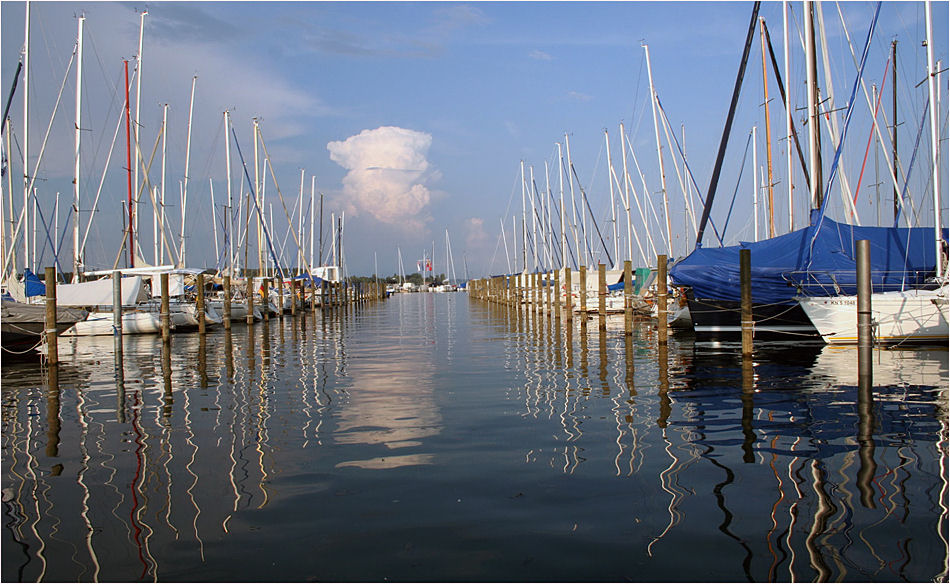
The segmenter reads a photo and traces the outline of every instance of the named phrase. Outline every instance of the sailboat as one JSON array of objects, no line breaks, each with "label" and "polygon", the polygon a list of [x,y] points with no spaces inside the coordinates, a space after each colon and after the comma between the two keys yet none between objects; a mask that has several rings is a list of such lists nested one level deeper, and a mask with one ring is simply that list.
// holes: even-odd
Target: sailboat
[{"label": "sailboat", "polygon": [[[761,241],[717,248],[704,248],[700,245],[709,213],[736,100],[757,14],[754,10],[742,66],[724,135],[698,232],[696,249],[672,267],[670,275],[674,285],[687,288],[687,298],[697,340],[738,340],[741,336],[739,254],[741,249],[750,249],[752,261],[751,284],[753,301],[754,337],[759,340],[822,340],[819,332],[796,298],[856,294],[855,241],[871,241],[872,288],[880,292],[892,293],[904,290],[934,288],[933,276],[939,272],[937,249],[934,245],[933,228],[914,228],[857,226],[835,221],[826,216],[827,197],[838,173],[841,151],[854,103],[855,94],[867,58],[867,46],[864,52],[836,152],[835,163],[825,186],[814,171],[819,168],[817,136],[812,136],[811,189],[815,205],[807,227]],[[810,3],[806,1],[806,48],[812,47],[809,63],[810,131],[817,131],[817,102],[812,98],[814,83],[814,32],[811,27]],[[876,10],[868,35],[868,42],[872,38],[878,15]],[[937,228],[938,238],[947,239],[947,230]]]}]

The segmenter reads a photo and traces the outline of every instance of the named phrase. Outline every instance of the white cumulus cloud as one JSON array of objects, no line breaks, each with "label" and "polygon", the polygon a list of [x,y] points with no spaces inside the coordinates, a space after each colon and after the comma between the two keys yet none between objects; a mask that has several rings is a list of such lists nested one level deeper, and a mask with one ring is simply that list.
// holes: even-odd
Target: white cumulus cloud
[{"label": "white cumulus cloud", "polygon": [[381,222],[411,230],[422,229],[432,218],[428,210],[433,195],[428,186],[441,176],[428,162],[427,155],[432,139],[430,134],[413,130],[390,126],[384,126],[371,130],[365,130],[342,141],[330,142],[327,146],[331,159],[348,171],[343,180],[343,193],[350,208],[355,211],[368,213]]}]

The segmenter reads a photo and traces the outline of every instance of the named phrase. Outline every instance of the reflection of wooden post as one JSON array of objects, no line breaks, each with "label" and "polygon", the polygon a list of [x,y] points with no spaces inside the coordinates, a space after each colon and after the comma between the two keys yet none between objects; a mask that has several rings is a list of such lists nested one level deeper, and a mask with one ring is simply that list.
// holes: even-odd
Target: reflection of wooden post
[{"label": "reflection of wooden post", "polygon": [[667,314],[668,310],[667,283],[667,255],[657,255],[657,260],[658,274],[656,283],[657,321],[658,343],[662,345],[666,345],[668,338],[668,318]]},{"label": "reflection of wooden post", "polygon": [[204,278],[204,273],[199,273],[197,276],[197,307],[198,330],[199,334],[206,334],[205,309]]},{"label": "reflection of wooden post", "polygon": [[45,316],[45,333],[48,351],[47,355],[48,361],[52,366],[58,363],[57,320],[56,297],[56,276],[54,267],[45,267],[45,286],[46,290],[45,305],[46,309]]},{"label": "reflection of wooden post", "polygon": [[599,262],[598,267],[598,303],[599,329],[606,330],[606,298],[607,294],[606,275],[606,271],[605,264]]},{"label": "reflection of wooden post", "polygon": [[632,335],[632,317],[633,313],[632,306],[632,268],[630,259],[624,262],[624,306],[625,330],[626,337]]},{"label": "reflection of wooden post", "polygon": [[247,312],[246,320],[247,324],[252,325],[254,321],[254,302],[253,279],[248,274],[246,282],[246,292],[245,292],[248,314]]},{"label": "reflection of wooden post", "polygon": [[225,275],[223,278],[223,322],[225,330],[230,330],[231,326],[231,280],[230,275]]},{"label": "reflection of wooden post", "polygon": [[741,424],[743,439],[742,447],[744,463],[755,463],[753,446],[755,441],[755,434],[753,426],[753,420],[754,404],[753,400],[754,392],[754,369],[751,354],[743,354],[741,359],[742,385],[741,401],[742,405]]},{"label": "reflection of wooden post", "polygon": [[170,317],[169,294],[169,274],[165,272],[160,274],[161,300],[160,317],[163,343],[170,343]]},{"label": "reflection of wooden post", "polygon": [[740,249],[740,291],[741,329],[742,355],[751,355],[753,351],[753,337],[754,325],[752,309],[751,286],[751,250],[747,249]]}]

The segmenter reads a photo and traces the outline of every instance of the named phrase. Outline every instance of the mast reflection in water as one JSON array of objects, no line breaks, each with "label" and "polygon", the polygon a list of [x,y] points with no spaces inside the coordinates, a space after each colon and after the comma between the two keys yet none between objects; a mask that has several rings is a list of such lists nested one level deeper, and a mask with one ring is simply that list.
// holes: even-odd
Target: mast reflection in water
[{"label": "mast reflection in water", "polygon": [[113,362],[112,338],[83,337],[60,341],[61,364],[51,369],[34,362],[3,361],[3,581],[124,581],[481,580],[635,581],[947,580],[947,350],[875,351],[874,387],[858,384],[855,349],[758,346],[753,360],[741,360],[737,351],[700,347],[676,336],[659,352],[651,322],[642,322],[625,338],[622,317],[609,317],[606,330],[501,305],[475,302],[461,294],[404,294],[361,309],[303,315],[199,335],[174,335],[169,350],[154,336],[125,337],[122,362]]}]

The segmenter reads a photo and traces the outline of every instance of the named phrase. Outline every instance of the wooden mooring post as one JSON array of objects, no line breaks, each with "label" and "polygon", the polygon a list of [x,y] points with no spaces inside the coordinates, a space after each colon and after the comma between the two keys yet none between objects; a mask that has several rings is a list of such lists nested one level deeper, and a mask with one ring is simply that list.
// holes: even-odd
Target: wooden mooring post
[{"label": "wooden mooring post", "polygon": [[[113,335],[120,338],[123,334],[122,316],[121,293],[121,272],[117,270],[112,274],[113,292]],[[121,344],[117,344],[116,348],[121,351]]]},{"label": "wooden mooring post", "polygon": [[872,329],[872,310],[870,268],[870,248],[868,240],[857,240],[856,259],[857,306],[857,317],[859,384],[870,386],[872,378],[872,366],[871,349],[873,344]]},{"label": "wooden mooring post", "polygon": [[751,355],[753,351],[754,319],[753,321],[751,290],[751,250],[747,249],[740,249],[740,307],[742,355]]},{"label": "wooden mooring post", "polygon": [[231,330],[231,280],[230,275],[225,275],[223,278],[223,323],[226,330]]},{"label": "wooden mooring post", "polygon": [[624,328],[625,336],[632,336],[632,331],[633,310],[632,307],[632,266],[630,260],[626,260],[624,264],[624,319],[625,323]]},{"label": "wooden mooring post", "polygon": [[169,290],[169,274],[165,272],[160,274],[161,299],[160,310],[160,321],[162,333],[162,340],[165,344],[170,343],[170,313]]},{"label": "wooden mooring post", "polygon": [[658,343],[665,346],[668,341],[668,316],[667,273],[667,255],[657,255],[657,264],[658,274],[656,282],[657,323],[657,337]]},{"label": "wooden mooring post", "polygon": [[56,273],[54,267],[45,267],[45,286],[46,290],[45,299],[45,334],[47,345],[47,358],[50,365],[56,365],[58,361],[57,320],[56,293]]},{"label": "wooden mooring post", "polygon": [[606,298],[607,294],[606,273],[606,266],[602,263],[598,263],[598,304],[599,330],[606,330]]},{"label": "wooden mooring post", "polygon": [[204,335],[206,332],[205,303],[204,278],[204,274],[200,272],[197,276],[197,284],[196,282],[197,292],[196,306],[198,325],[198,330],[199,334]]},{"label": "wooden mooring post", "polygon": [[249,325],[253,325],[254,321],[254,303],[253,282],[253,278],[248,275],[246,277],[246,288],[245,293],[248,312],[246,318],[246,323]]}]

